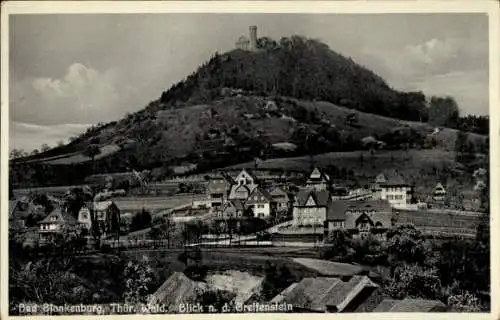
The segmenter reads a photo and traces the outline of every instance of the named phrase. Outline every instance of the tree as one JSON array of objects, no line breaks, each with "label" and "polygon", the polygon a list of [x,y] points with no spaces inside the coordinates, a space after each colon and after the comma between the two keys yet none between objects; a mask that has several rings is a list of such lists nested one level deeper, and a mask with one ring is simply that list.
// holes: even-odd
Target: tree
[{"label": "tree", "polygon": [[418,298],[434,300],[441,298],[441,283],[436,268],[431,268],[423,267],[416,264],[404,264],[396,268],[387,288],[385,289],[388,295],[395,299],[414,298]]},{"label": "tree", "polygon": [[399,228],[389,231],[387,234],[388,241],[387,246],[387,252],[389,255],[389,262],[393,265],[395,264],[390,261],[397,263],[405,262],[408,263],[414,263],[424,265],[430,256],[430,253],[422,233],[413,226],[411,225],[404,225],[397,227]]},{"label": "tree", "polygon": [[351,235],[347,231],[343,230],[335,230],[329,234],[325,242],[327,245],[324,250],[322,254],[325,259],[339,261],[349,261],[354,253],[352,246],[352,240]]},{"label": "tree", "polygon": [[40,149],[42,153],[48,151],[50,149],[48,145],[46,144],[42,144],[41,148]]},{"label": "tree", "polygon": [[96,156],[101,153],[101,151],[98,145],[94,144],[91,144],[84,150],[83,155],[88,157],[91,158],[92,164],[93,167],[94,165],[94,161]]},{"label": "tree", "polygon": [[290,271],[284,264],[278,269],[276,265],[267,261],[265,269],[265,276],[262,285],[262,289],[261,293],[263,298],[267,301],[271,299],[291,284],[294,280]]},{"label": "tree", "polygon": [[130,305],[147,304],[149,301],[150,286],[153,278],[153,273],[148,260],[144,259],[141,261],[130,261],[126,266],[124,273],[125,284],[124,301]]},{"label": "tree", "polygon": [[[200,303],[203,307],[203,312],[205,313],[214,312],[218,313],[223,312],[223,307],[226,306],[230,308],[236,296],[235,294],[227,291],[217,290],[199,290],[196,295],[195,302]],[[225,312],[229,312],[231,310],[224,310]]]},{"label": "tree", "polygon": [[9,158],[12,159],[17,159],[25,156],[26,154],[26,152],[24,150],[20,149],[12,149],[10,152]]},{"label": "tree", "polygon": [[136,213],[132,219],[130,226],[130,232],[147,228],[151,225],[152,218],[150,213],[143,208],[141,212]]},{"label": "tree", "polygon": [[449,296],[447,300],[447,305],[451,307],[453,311],[458,312],[481,312],[481,306],[478,298],[473,294],[466,291],[461,293]]},{"label": "tree", "polygon": [[459,121],[459,109],[457,104],[455,100],[451,97],[437,97],[433,96],[430,101],[429,112],[429,123],[435,126],[440,126],[452,128],[457,128]]}]

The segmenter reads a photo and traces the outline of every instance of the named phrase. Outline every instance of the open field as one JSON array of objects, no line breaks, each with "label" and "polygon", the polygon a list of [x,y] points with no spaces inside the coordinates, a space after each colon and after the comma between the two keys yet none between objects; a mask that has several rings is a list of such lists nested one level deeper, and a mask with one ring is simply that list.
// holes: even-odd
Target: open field
[{"label": "open field", "polygon": [[[372,155],[367,151],[339,152],[335,152],[316,155],[312,158],[316,165],[321,167],[334,166],[338,168],[355,169],[359,169],[361,156],[367,161],[363,166],[363,172],[369,175],[375,176],[382,170],[389,168],[397,169],[401,171],[414,171],[431,166],[449,166],[454,164],[455,160],[455,153],[436,149],[430,149],[428,150],[412,150],[404,151],[400,150],[388,151],[378,151]],[[306,156],[301,157],[279,158],[264,160],[260,162],[259,169],[272,169],[297,170],[310,171],[310,157]],[[227,167],[230,169],[253,168],[255,162],[249,162]]]},{"label": "open field", "polygon": [[402,210],[395,214],[396,222],[397,225],[406,224],[412,224],[419,229],[426,228],[429,230],[439,230],[451,232],[456,232],[463,233],[468,230],[474,235],[480,216],[478,215],[464,215],[448,213],[440,213],[421,211],[402,211]]},{"label": "open field", "polygon": [[204,195],[177,195],[175,196],[145,196],[141,197],[137,196],[117,197],[112,199],[117,205],[121,212],[134,212],[141,211],[143,208],[147,210],[156,212],[170,209],[184,205],[189,204],[193,201],[202,199]]}]

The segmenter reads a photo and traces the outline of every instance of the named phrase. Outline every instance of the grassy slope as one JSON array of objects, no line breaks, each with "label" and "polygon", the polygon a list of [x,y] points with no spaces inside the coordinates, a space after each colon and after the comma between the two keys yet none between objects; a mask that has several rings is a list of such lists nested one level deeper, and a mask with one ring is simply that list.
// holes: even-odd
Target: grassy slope
[{"label": "grassy slope", "polygon": [[[228,128],[237,127],[250,136],[256,136],[269,143],[289,141],[292,133],[299,125],[314,127],[314,125],[295,122],[278,117],[267,117],[256,119],[245,119],[244,114],[257,114],[262,111],[267,99],[262,97],[254,96],[247,97],[230,97],[215,101],[209,105],[199,105],[172,110],[164,110],[157,112],[151,125],[160,137],[156,145],[151,146],[152,153],[168,152],[169,156],[181,156],[195,150],[211,150],[214,146],[221,143],[217,138],[213,139],[200,140],[198,139],[211,129],[227,132]],[[359,139],[369,135],[381,135],[396,127],[407,125],[412,127],[425,134],[432,132],[433,127],[425,123],[404,121],[372,114],[358,112],[358,127],[354,128],[345,125],[345,117],[353,110],[326,102],[309,102],[293,100],[299,105],[311,110],[316,110],[323,119],[328,120],[342,133],[350,134]],[[102,152],[96,159],[103,158],[119,151],[118,147],[113,144],[117,137],[126,136],[132,124],[121,122],[103,129],[95,136],[103,145]],[[52,156],[48,158],[41,156],[36,160],[48,164],[66,164],[84,162],[90,159],[80,153],[84,150],[77,152],[73,152],[67,155]],[[444,150],[453,150],[457,131],[450,129],[445,129],[434,136],[437,142],[437,148]],[[469,134],[470,142],[477,143],[486,137],[475,134]],[[286,114],[291,106],[285,103],[280,110],[280,114]],[[215,111],[216,115],[210,115],[210,110]]]}]

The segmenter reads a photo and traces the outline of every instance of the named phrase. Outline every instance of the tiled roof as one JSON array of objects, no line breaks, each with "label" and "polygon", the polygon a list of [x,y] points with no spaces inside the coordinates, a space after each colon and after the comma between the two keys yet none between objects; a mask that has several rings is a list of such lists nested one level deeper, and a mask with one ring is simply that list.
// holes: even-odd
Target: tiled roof
[{"label": "tiled roof", "polygon": [[305,206],[310,195],[312,195],[318,207],[319,206],[323,206],[323,207],[328,205],[330,198],[330,193],[326,190],[316,191],[318,190],[302,190],[297,193],[296,198],[296,203],[295,205],[300,207]]},{"label": "tiled roof", "polygon": [[163,304],[171,306],[177,306],[183,303],[193,303],[199,290],[203,291],[207,289],[207,285],[201,282],[197,282],[190,279],[181,272],[174,272],[153,294],[150,301],[151,304]]},{"label": "tiled roof", "polygon": [[390,312],[391,308],[400,300],[390,299],[385,299],[372,311],[375,312]]},{"label": "tiled roof", "polygon": [[327,182],[330,180],[330,177],[321,170],[318,168],[314,168],[314,169],[311,173],[308,178],[308,182],[318,182],[322,181]]},{"label": "tiled roof", "polygon": [[414,299],[408,298],[403,300],[383,300],[380,305],[375,308],[374,312],[419,312],[446,311],[446,305],[441,302],[437,300]]},{"label": "tiled roof", "polygon": [[283,302],[291,304],[295,307],[315,311],[325,311],[331,306],[336,308],[339,313],[351,302],[357,297],[364,288],[369,287],[375,288],[379,287],[365,276],[354,276],[349,281],[345,282],[338,278],[323,277],[309,278],[305,278],[301,281],[290,286],[272,300],[272,302]]},{"label": "tiled roof", "polygon": [[[38,223],[42,223],[61,224],[70,225],[74,225],[78,222],[77,221],[73,216],[65,211],[60,209],[61,208],[56,208],[43,219]],[[54,218],[52,217],[56,217],[55,220],[51,220]]]},{"label": "tiled roof", "polygon": [[[357,201],[339,200],[332,202],[327,213],[327,220],[341,220],[350,218],[356,220],[364,212],[366,212],[370,219],[380,221],[384,226],[389,223],[392,216],[392,208],[387,200],[365,200]],[[361,213],[345,215],[349,211],[359,211]]]},{"label": "tiled roof", "polygon": [[[270,194],[265,189],[258,187],[257,186],[250,194],[247,203],[250,204],[254,204],[258,203],[267,202],[271,200],[272,198]],[[255,201],[254,197],[258,197]]]},{"label": "tiled roof", "polygon": [[[251,191],[249,187],[250,186],[242,185],[233,185],[230,190],[229,199],[237,199],[246,200],[246,199],[253,189]],[[241,195],[242,191],[246,193],[246,196]]]}]

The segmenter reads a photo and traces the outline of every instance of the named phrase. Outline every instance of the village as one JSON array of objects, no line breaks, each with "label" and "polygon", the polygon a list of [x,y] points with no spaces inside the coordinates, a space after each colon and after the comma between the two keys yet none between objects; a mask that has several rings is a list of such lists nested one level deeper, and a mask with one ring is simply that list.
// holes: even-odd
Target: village
[{"label": "village", "polygon": [[[284,255],[303,266],[318,272],[317,276],[304,278],[290,285],[278,295],[265,301],[267,312],[278,311],[280,303],[290,304],[294,310],[321,312],[386,311],[395,312],[406,308],[421,312],[447,310],[443,302],[418,299],[385,300],[374,280],[381,276],[376,271],[349,264],[317,259],[308,254],[319,248],[327,248],[332,234],[341,231],[358,240],[373,239],[384,242],[389,232],[403,226],[412,226],[428,238],[436,241],[459,238],[472,240],[480,214],[478,200],[469,201],[467,211],[450,208],[446,189],[440,181],[426,198],[415,193],[415,186],[409,183],[396,170],[387,170],[373,177],[371,185],[355,189],[333,183],[331,177],[321,167],[315,167],[308,173],[245,169],[216,172],[200,176],[185,175],[162,183],[146,183],[142,173],[100,175],[89,178],[90,185],[47,189],[42,197],[52,210],[48,212],[34,191],[14,190],[14,199],[10,201],[11,232],[17,235],[25,235],[25,245],[42,248],[66,241],[76,245],[74,253],[120,250],[139,253],[145,250],[188,252],[202,249],[216,256],[220,249],[235,254],[240,251],[242,255],[260,253]],[[172,306],[193,296],[200,289],[212,287],[235,293],[237,299],[232,301],[241,308],[255,302],[255,295],[262,284],[262,280],[235,269],[211,276],[211,281],[195,281],[181,272],[174,272],[152,296],[150,305],[167,305],[172,313]],[[131,178],[127,185],[134,186],[126,190],[117,188],[120,176]],[[74,215],[75,193],[83,199],[85,194],[90,194]],[[478,171],[475,176],[480,186],[482,172]],[[297,297],[306,293],[306,300]],[[231,277],[240,279],[235,283]],[[227,289],[228,283],[234,287]]]}]

